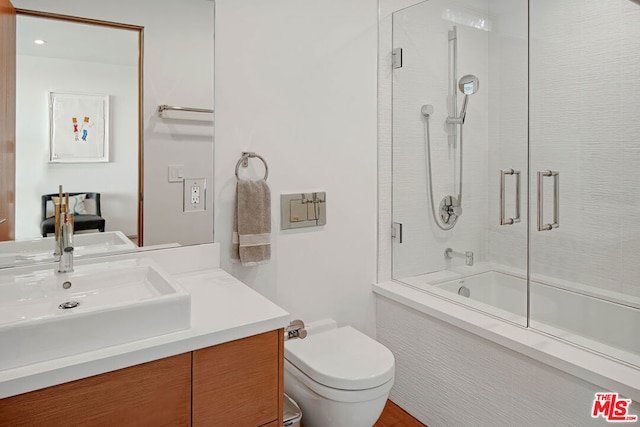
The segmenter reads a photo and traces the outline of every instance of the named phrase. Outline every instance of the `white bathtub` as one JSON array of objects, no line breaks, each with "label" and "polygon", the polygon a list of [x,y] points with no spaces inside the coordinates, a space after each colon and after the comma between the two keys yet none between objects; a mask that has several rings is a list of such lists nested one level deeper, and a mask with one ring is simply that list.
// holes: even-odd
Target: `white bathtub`
[{"label": "white bathtub", "polygon": [[[530,327],[633,365],[640,367],[640,302],[635,298],[565,282],[552,285],[546,282],[532,280],[530,291]],[[423,276],[402,280],[412,286],[522,326],[527,326],[527,287],[525,277],[496,270],[491,270],[447,281],[445,277],[460,276],[452,272],[440,272],[438,276]],[[464,296],[467,290],[469,297]]]}]

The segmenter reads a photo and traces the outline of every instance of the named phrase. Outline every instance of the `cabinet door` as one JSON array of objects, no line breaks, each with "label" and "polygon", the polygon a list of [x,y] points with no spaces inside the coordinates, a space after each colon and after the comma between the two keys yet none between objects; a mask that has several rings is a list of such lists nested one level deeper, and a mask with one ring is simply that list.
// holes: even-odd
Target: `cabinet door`
[{"label": "cabinet door", "polygon": [[190,426],[191,353],[179,355],[47,388],[0,400],[0,426],[39,426],[56,427],[85,426]]},{"label": "cabinet door", "polygon": [[238,340],[193,352],[193,426],[260,426],[278,420],[282,426],[282,386],[283,330],[278,330]]}]

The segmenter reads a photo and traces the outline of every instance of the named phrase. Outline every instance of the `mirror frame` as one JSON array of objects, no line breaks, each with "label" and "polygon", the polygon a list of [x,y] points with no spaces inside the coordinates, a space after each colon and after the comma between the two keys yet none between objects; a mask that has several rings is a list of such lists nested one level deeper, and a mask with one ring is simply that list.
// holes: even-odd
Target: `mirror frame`
[{"label": "mirror frame", "polygon": [[138,32],[138,216],[137,220],[138,234],[137,246],[142,248],[143,244],[144,182],[144,147],[143,140],[144,136],[143,121],[143,69],[144,47],[144,27],[140,26],[108,21],[38,11],[25,9],[16,8],[16,15],[44,18],[84,24],[95,25],[119,29],[134,31]]}]

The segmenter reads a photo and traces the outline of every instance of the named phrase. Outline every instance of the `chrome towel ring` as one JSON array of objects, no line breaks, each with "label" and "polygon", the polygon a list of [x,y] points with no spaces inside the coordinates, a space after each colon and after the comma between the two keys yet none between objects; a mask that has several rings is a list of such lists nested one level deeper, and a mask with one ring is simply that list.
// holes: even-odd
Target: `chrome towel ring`
[{"label": "chrome towel ring", "polygon": [[238,175],[239,166],[248,167],[248,158],[257,158],[261,160],[264,165],[265,169],[265,174],[263,179],[266,181],[268,176],[269,170],[267,163],[262,156],[259,155],[254,152],[243,152],[241,157],[238,161],[235,168],[235,174],[237,179],[240,179]]}]

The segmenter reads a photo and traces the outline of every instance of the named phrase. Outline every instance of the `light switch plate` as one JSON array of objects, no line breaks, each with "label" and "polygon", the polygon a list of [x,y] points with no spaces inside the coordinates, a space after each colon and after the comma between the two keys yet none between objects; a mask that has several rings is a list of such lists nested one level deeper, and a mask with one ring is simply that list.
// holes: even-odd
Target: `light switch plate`
[{"label": "light switch plate", "polygon": [[206,178],[184,178],[183,197],[183,212],[200,212],[206,210]]},{"label": "light switch plate", "polygon": [[184,171],[184,165],[169,165],[168,168],[168,182],[183,182],[184,178],[183,169]]}]

